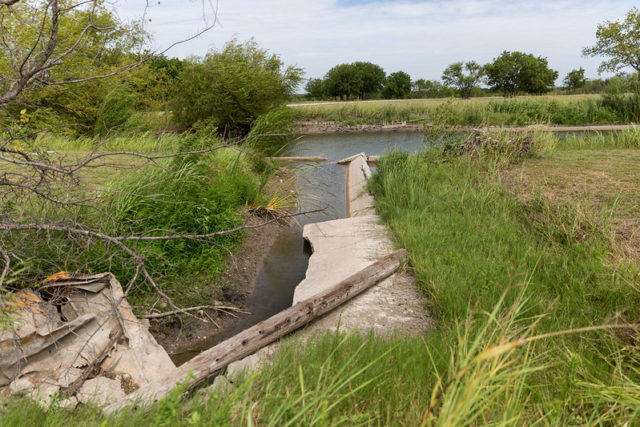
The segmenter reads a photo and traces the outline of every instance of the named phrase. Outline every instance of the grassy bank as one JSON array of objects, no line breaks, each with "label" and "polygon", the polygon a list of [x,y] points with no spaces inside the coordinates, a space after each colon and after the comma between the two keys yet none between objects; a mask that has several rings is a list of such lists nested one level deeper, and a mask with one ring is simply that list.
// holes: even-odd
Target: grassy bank
[{"label": "grassy bank", "polygon": [[[598,325],[637,323],[640,279],[638,275],[639,259],[628,248],[629,237],[619,233],[621,222],[637,233],[637,224],[625,220],[637,217],[638,205],[635,189],[639,174],[637,131],[620,134],[574,137],[563,140],[544,134],[534,136],[534,155],[522,161],[507,147],[517,144],[518,136],[503,150],[494,148],[471,155],[451,158],[436,150],[419,156],[390,155],[381,163],[374,187],[380,198],[379,208],[403,246],[411,252],[411,266],[442,325],[466,323],[492,312],[507,322],[504,341]],[[515,405],[518,420],[525,423],[573,424],[633,420],[640,414],[638,330],[607,330],[573,333],[533,342],[520,349],[493,347],[517,358],[505,371],[522,371],[518,382],[497,384],[504,391],[497,406]],[[502,135],[498,148],[514,136]],[[457,344],[445,334],[443,340]],[[497,302],[502,301],[503,307],[496,311]],[[488,317],[488,326],[496,320]],[[499,377],[501,370],[491,373]]]},{"label": "grassy bank", "polygon": [[[68,224],[76,223],[113,236],[163,234],[165,230],[185,234],[205,234],[240,226],[248,213],[246,208],[253,203],[266,204],[269,196],[262,191],[273,170],[260,164],[258,155],[250,145],[243,145],[241,151],[229,146],[201,155],[159,159],[152,162],[138,156],[119,154],[97,159],[78,172],[79,182],[60,187],[59,200],[89,200],[76,205],[64,206],[36,197],[4,200],[3,209],[26,221]],[[171,297],[181,305],[205,305],[222,296],[223,283],[218,280],[224,261],[242,238],[242,232],[206,240],[180,240],[137,242],[130,245],[146,257],[147,267]],[[90,273],[110,271],[125,285],[136,272],[135,261],[117,249],[96,239],[82,244],[63,233],[19,232],[7,244],[9,248],[23,255],[24,267],[15,278],[17,284],[23,279],[25,286],[59,271]],[[59,164],[73,164],[95,154],[132,152],[154,155],[196,150],[221,144],[216,136],[206,131],[186,134],[166,134],[159,136],[140,134],[110,138],[94,137],[69,138],[64,136],[46,135],[21,143],[29,145],[29,149]],[[134,305],[148,305],[158,298],[150,285],[136,286],[128,298]],[[19,166],[10,166],[10,172],[21,172]]]},{"label": "grassy bank", "polygon": [[466,126],[486,125],[491,126],[518,126],[534,124],[582,125],[638,122],[640,119],[637,99],[632,96],[614,95],[567,95],[561,96],[520,97],[508,99],[502,98],[473,98],[468,100],[452,99],[444,99],[326,103],[295,105],[291,107],[296,121],[332,121],[347,126],[366,124],[373,125],[385,125],[404,122],[417,124],[444,123],[449,125]]},{"label": "grassy bank", "polygon": [[613,425],[636,422],[640,414],[640,360],[638,356],[638,330],[598,326],[637,323],[640,312],[639,262],[620,233],[621,219],[637,215],[638,164],[638,134],[633,132],[561,139],[548,134],[534,135],[533,153],[523,158],[520,151],[526,138],[505,134],[472,155],[453,156],[438,149],[415,156],[392,154],[382,159],[372,185],[377,197],[379,210],[392,229],[399,245],[410,249],[410,266],[438,324],[426,337],[381,337],[329,334],[303,344],[289,340],[263,372],[238,381],[232,392],[182,398],[178,392],[147,411],[123,412],[106,419],[95,409],[83,407],[71,412],[60,408],[47,413],[25,400],[14,400],[1,410],[5,425],[43,424],[128,425],[190,425],[202,423],[221,425],[350,425],[355,424],[396,425]]}]

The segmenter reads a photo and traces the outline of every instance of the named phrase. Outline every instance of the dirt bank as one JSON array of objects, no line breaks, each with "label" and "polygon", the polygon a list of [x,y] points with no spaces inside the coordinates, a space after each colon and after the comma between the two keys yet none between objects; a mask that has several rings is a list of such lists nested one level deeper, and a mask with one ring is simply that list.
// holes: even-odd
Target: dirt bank
[{"label": "dirt bank", "polygon": [[[216,287],[205,296],[213,304],[218,301],[241,308],[246,308],[247,298],[253,291],[260,268],[271,247],[278,236],[288,225],[284,223],[275,222],[264,226],[247,230],[243,241],[231,256],[227,259],[219,280],[223,285],[222,290]],[[190,317],[174,318],[151,322],[151,331],[160,345],[171,355],[181,353],[186,349],[195,347],[200,342],[221,334],[235,323],[237,316],[214,311],[207,311],[206,316],[210,318],[209,324]],[[294,180],[290,179],[294,173],[291,169],[282,168],[272,179],[267,186],[267,191],[281,191],[283,185],[287,187],[284,191],[293,191]],[[253,215],[248,220],[248,225],[255,225],[263,223],[271,219],[260,215]]]},{"label": "dirt bank", "polygon": [[[346,133],[407,132],[421,132],[425,130],[426,125],[420,124],[401,123],[388,125],[376,124],[363,124],[351,126],[345,125],[341,122],[327,121],[307,122],[309,121],[299,121],[294,124],[295,132],[301,135],[312,135]],[[596,132],[619,131],[634,128],[638,126],[634,124],[617,124],[613,125],[566,126],[551,126],[541,125],[519,126],[491,126],[486,128],[492,130],[530,131],[537,130],[556,132]],[[465,126],[458,128],[462,131],[477,129],[482,127]]]},{"label": "dirt bank", "polygon": [[303,135],[328,134],[345,133],[363,133],[386,132],[421,132],[425,128],[420,124],[408,124],[404,123],[389,125],[383,125],[379,124],[371,125],[365,124],[350,126],[344,125],[340,122],[325,121],[319,122],[301,122],[295,122],[294,127],[296,133]]}]

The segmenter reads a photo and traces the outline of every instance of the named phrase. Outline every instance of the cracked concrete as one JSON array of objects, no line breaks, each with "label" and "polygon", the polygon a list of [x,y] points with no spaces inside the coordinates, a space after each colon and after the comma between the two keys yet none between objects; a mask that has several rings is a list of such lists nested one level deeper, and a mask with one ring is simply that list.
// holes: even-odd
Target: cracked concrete
[{"label": "cracked concrete", "polygon": [[[306,225],[303,230],[303,237],[311,244],[312,252],[305,279],[296,287],[293,304],[314,296],[354,274],[392,252],[394,248],[380,219],[375,213],[373,196],[366,191],[367,181],[371,175],[365,154],[361,153],[337,163],[347,164],[349,169],[347,186],[348,208],[348,218]],[[372,330],[379,335],[387,335],[399,332],[414,334],[424,334],[432,323],[423,303],[424,299],[415,285],[412,277],[403,271],[393,275],[295,333],[296,337],[306,339],[315,334],[336,330],[366,333]],[[229,365],[226,376],[231,382],[242,372],[250,373],[260,369],[265,361],[273,354],[280,344],[276,342],[262,349],[255,354]]]}]

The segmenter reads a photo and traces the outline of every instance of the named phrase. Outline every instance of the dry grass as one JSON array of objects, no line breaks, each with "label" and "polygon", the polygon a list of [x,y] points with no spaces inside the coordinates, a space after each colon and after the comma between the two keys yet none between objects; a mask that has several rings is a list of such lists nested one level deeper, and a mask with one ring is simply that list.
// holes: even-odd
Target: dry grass
[{"label": "dry grass", "polygon": [[614,241],[617,247],[640,261],[640,152],[636,150],[621,150],[577,150],[559,151],[550,156],[531,160],[509,171],[506,177],[513,183],[521,198],[531,198],[536,194],[544,196],[554,202],[569,203],[579,207],[589,215],[612,228]]}]

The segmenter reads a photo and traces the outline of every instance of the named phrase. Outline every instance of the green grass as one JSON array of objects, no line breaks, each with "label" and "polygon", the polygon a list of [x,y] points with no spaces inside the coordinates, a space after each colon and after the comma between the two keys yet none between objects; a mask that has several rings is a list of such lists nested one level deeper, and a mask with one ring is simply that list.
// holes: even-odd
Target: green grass
[{"label": "green grass", "polygon": [[[70,218],[96,230],[112,235],[144,234],[151,230],[171,230],[185,234],[204,234],[240,226],[246,213],[245,206],[257,200],[268,198],[263,192],[264,184],[274,172],[272,168],[257,170],[253,150],[247,146],[242,152],[227,146],[204,155],[165,159],[152,163],[138,157],[123,154],[102,158],[79,172],[80,185],[61,188],[57,197],[79,199],[98,197],[97,210],[83,206],[63,207],[37,199],[5,200],[3,207],[15,217],[30,222],[44,221],[64,223]],[[210,239],[206,242],[181,240],[146,242],[135,245],[140,254],[144,254],[150,272],[177,303],[184,305],[202,305],[221,297],[221,289],[226,285],[218,280],[224,261],[242,238],[242,232]],[[7,243],[21,254],[24,268],[19,275],[27,286],[58,271],[89,273],[111,271],[125,285],[135,272],[134,260],[96,239],[86,243],[67,239],[66,234],[25,232],[16,234],[15,245]],[[110,138],[70,138],[50,135],[19,143],[30,144],[28,148],[56,162],[73,164],[97,152],[133,152],[160,154],[192,150],[220,143],[206,132],[182,135],[166,134],[158,137],[147,134]],[[129,298],[134,305],[146,305],[155,299],[154,289],[137,282]]]},{"label": "green grass", "polygon": [[[91,408],[44,412],[25,400],[13,400],[2,410],[3,424],[164,425],[431,425],[633,425],[640,418],[640,362],[637,330],[611,329],[571,332],[572,328],[637,322],[640,311],[640,280],[637,261],[616,250],[612,218],[632,208],[633,193],[616,207],[603,188],[584,188],[586,197],[602,198],[598,207],[577,204],[568,196],[549,198],[544,192],[557,170],[591,168],[610,177],[602,185],[616,181],[634,184],[637,150],[629,147],[630,134],[604,139],[597,135],[574,141],[536,134],[533,155],[523,159],[513,155],[514,149],[483,150],[471,156],[450,157],[437,150],[414,156],[393,153],[383,158],[372,183],[378,199],[378,208],[393,231],[399,245],[410,249],[410,266],[429,302],[438,327],[422,337],[326,334],[304,343],[289,339],[261,373],[238,380],[232,392],[183,399],[179,390],[147,411],[126,410],[107,419]],[[524,174],[534,177],[536,191],[521,184]],[[563,175],[562,184],[580,182],[581,178]],[[515,135],[501,135],[502,142]]]},{"label": "green grass", "polygon": [[438,123],[459,126],[507,126],[512,125],[519,126],[535,124],[579,125],[614,123],[627,123],[640,120],[632,96],[622,96],[603,98],[599,95],[591,95],[557,96],[549,95],[540,97],[494,98],[473,98],[468,100],[450,99],[350,102],[326,103],[292,105],[293,117],[295,121],[332,121],[341,123],[345,126],[363,124],[390,124],[403,122],[431,124]]},{"label": "green grass", "polygon": [[[503,180],[503,168],[494,168],[495,162],[491,157],[466,156],[439,163],[443,154],[433,151],[416,157],[394,154],[381,162],[373,185],[379,197],[379,209],[397,236],[400,245],[407,248],[411,254],[411,265],[420,286],[434,304],[434,311],[442,325],[452,324],[494,309],[497,301],[504,295],[506,306],[512,306],[524,295],[525,301],[520,320],[534,324],[536,334],[602,324],[634,322],[638,319],[639,285],[638,262],[620,257],[613,246],[610,224],[597,212],[585,210],[568,199],[550,199],[536,192],[523,199],[516,196],[513,188]],[[617,391],[622,373],[638,380],[638,360],[628,342],[629,334],[616,334],[609,332],[592,332],[582,335],[572,335],[551,339],[531,350],[550,367],[531,377],[521,391],[523,415],[532,414],[527,423],[543,417],[565,423],[597,418],[611,408],[613,402],[596,398],[590,402],[583,398],[596,390]],[[629,420],[638,413],[640,405],[618,410],[620,416]],[[548,161],[553,164],[556,155],[546,147],[539,147]],[[588,136],[583,145],[600,146],[603,140]],[[546,135],[546,142],[561,148],[565,142]],[[527,159],[518,167],[525,172],[530,162],[545,161]],[[640,388],[627,390],[636,403]],[[619,135],[617,145],[626,146],[627,135]],[[620,357],[630,357],[622,368]],[[589,167],[589,162],[580,162],[581,167]],[[568,151],[571,142],[562,148]]]}]

